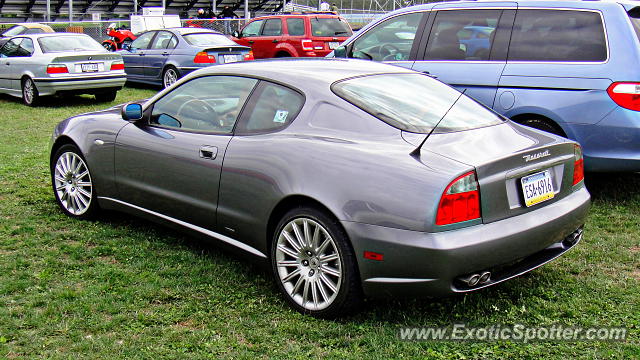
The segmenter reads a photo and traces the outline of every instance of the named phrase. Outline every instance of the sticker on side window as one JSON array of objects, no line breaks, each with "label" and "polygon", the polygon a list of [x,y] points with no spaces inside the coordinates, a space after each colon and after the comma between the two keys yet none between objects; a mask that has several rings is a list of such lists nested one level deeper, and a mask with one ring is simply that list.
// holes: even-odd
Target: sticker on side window
[{"label": "sticker on side window", "polygon": [[284,110],[277,110],[274,116],[273,122],[276,123],[285,123],[288,115],[288,111]]}]

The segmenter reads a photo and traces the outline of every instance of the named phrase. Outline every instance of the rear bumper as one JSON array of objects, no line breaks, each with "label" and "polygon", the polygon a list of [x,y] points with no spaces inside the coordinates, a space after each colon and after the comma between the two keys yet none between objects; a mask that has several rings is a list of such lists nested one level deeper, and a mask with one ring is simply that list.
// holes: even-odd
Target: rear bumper
[{"label": "rear bumper", "polygon": [[44,96],[53,95],[58,92],[64,92],[68,91],[80,93],[92,93],[94,89],[113,88],[119,89],[123,87],[126,81],[126,75],[106,75],[104,76],[87,77],[83,78],[75,77],[39,78],[35,78],[34,81],[40,95]]},{"label": "rear bumper", "polygon": [[[471,291],[495,284],[529,271],[550,261],[572,248],[576,244],[565,240],[583,225],[590,205],[590,195],[584,187],[560,201],[525,214],[487,224],[437,233],[426,233],[351,222],[342,222],[352,242],[358,262],[364,292],[369,296],[443,296],[455,293]],[[492,280],[484,285],[471,288],[466,287],[456,279],[462,276],[483,271],[493,272]],[[362,257],[365,250],[384,254],[384,261],[369,260]]]}]

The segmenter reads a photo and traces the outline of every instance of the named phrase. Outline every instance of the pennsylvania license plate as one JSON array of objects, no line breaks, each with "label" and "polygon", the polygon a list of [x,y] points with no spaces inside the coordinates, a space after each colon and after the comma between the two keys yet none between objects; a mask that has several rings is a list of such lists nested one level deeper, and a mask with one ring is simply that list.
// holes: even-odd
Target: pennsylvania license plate
[{"label": "pennsylvania license plate", "polygon": [[552,199],[555,195],[549,170],[544,171],[521,178],[521,182],[525,203],[527,207]]},{"label": "pennsylvania license plate", "polygon": [[97,63],[88,63],[84,64],[81,64],[82,73],[83,72],[95,72],[99,71],[99,68]]},{"label": "pennsylvania license plate", "polygon": [[332,50],[338,47],[341,44],[338,42],[330,42],[328,43],[329,49],[333,49]]},{"label": "pennsylvania license plate", "polygon": [[224,62],[226,63],[237,62],[241,60],[241,56],[239,55],[223,55]]}]

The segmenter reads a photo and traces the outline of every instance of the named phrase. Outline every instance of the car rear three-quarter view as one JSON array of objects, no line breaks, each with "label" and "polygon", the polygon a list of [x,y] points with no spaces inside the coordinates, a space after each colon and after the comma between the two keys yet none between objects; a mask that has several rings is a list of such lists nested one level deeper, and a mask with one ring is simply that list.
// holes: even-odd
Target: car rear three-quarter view
[{"label": "car rear three-quarter view", "polygon": [[95,215],[99,209],[116,209],[177,226],[238,249],[268,264],[285,299],[298,311],[320,317],[336,317],[358,309],[363,297],[410,295],[440,296],[480,289],[525,273],[563,254],[579,242],[591,199],[584,185],[582,149],[573,141],[511,122],[450,87],[424,74],[388,65],[357,60],[310,59],[262,61],[228,64],[195,71],[144,103],[119,106],[100,112],[77,116],[61,122],[54,132],[51,156],[52,181],[57,202],[69,216],[84,218]]}]

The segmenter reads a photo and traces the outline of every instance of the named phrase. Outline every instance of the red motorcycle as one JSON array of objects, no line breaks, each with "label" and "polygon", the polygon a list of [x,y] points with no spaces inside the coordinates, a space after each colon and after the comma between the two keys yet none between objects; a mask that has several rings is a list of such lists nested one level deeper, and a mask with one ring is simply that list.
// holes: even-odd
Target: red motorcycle
[{"label": "red motorcycle", "polygon": [[129,44],[138,37],[131,32],[131,31],[124,28],[117,28],[115,23],[111,23],[108,27],[106,31],[107,35],[111,37],[110,38],[102,42],[102,46],[109,51],[116,51],[122,49],[124,44]]}]

